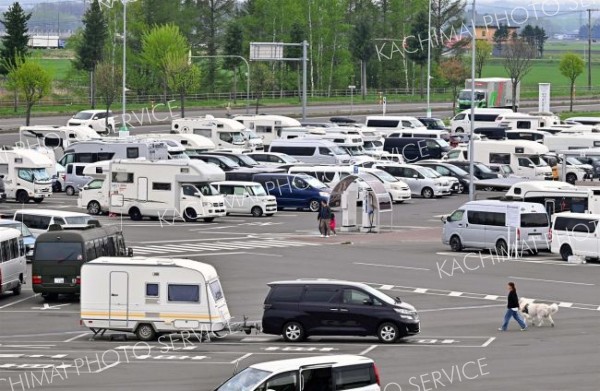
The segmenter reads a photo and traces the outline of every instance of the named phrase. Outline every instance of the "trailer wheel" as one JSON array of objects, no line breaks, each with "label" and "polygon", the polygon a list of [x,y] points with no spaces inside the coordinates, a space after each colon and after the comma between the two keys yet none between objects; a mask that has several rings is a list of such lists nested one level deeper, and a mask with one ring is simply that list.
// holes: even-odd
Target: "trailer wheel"
[{"label": "trailer wheel", "polygon": [[192,208],[188,208],[184,211],[184,215],[183,216],[185,221],[188,222],[195,222],[197,219],[197,215],[196,211]]},{"label": "trailer wheel", "polygon": [[139,209],[135,207],[129,210],[129,215],[131,220],[135,221],[139,221],[142,220],[142,216],[143,217]]},{"label": "trailer wheel", "polygon": [[136,330],[135,333],[139,340],[144,341],[151,341],[156,339],[156,333],[153,327],[149,324],[140,324]]},{"label": "trailer wheel", "polygon": [[29,196],[26,191],[22,190],[19,190],[16,195],[16,201],[19,203],[28,203],[29,201]]}]

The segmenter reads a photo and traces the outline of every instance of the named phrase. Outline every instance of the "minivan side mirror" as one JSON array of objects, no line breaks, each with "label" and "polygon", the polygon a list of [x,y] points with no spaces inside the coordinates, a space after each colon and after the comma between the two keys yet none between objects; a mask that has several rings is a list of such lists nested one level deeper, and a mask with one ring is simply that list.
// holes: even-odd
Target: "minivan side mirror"
[{"label": "minivan side mirror", "polygon": [[364,305],[373,305],[374,303],[372,299],[368,298],[369,299],[364,299],[363,302]]}]

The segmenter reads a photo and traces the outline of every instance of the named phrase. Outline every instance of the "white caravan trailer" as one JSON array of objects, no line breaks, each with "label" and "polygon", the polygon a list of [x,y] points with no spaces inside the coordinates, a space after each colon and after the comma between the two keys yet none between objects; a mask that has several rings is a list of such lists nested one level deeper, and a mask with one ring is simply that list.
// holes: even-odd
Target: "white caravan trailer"
[{"label": "white caravan trailer", "polygon": [[53,149],[55,154],[56,159],[60,159],[63,155],[65,150],[74,143],[82,141],[97,140],[102,138],[97,132],[90,128],[85,126],[74,126],[70,127],[66,126],[36,125],[34,126],[23,126],[19,128],[19,141],[18,145],[27,148],[32,148],[36,146],[45,147]]},{"label": "white caravan trailer", "polygon": [[45,198],[50,197],[52,193],[52,180],[49,172],[55,168],[55,163],[44,154],[31,149],[17,148],[0,150],[0,176],[3,180],[7,199],[13,199],[20,203],[27,203],[31,198],[37,203],[42,202]]},{"label": "white caravan trailer", "polygon": [[[226,209],[223,196],[209,183],[225,180],[225,173],[217,167],[199,160],[173,160],[152,162],[143,160],[118,160],[110,163],[107,181],[110,185],[105,188],[105,193],[109,199],[109,212],[124,215],[129,215],[132,220],[140,220],[145,217],[168,219],[180,218],[188,222],[192,222],[201,219],[207,222],[213,221],[217,217],[222,217],[226,215]],[[79,206],[89,208],[89,204],[82,201]],[[80,193],[86,191],[85,187]]]},{"label": "white caravan trailer", "polygon": [[244,125],[232,119],[226,118],[216,118],[210,115],[202,117],[191,117],[176,119],[172,121],[171,128],[171,133],[196,134],[209,138],[220,149],[235,149],[245,151],[263,150],[263,143],[262,139],[250,138],[247,139],[245,133],[247,129]]},{"label": "white caravan trailer", "polygon": [[197,332],[199,337],[204,333],[224,331],[228,327],[231,318],[217,272],[210,264],[185,259],[146,258],[142,257],[100,257],[83,265],[81,271],[81,324],[98,334],[108,330],[133,332],[142,341],[155,340],[160,333]]},{"label": "white caravan trailer", "polygon": [[255,132],[258,136],[262,137],[263,144],[268,145],[274,140],[280,137],[282,130],[289,127],[300,127],[301,123],[295,119],[289,117],[278,115],[238,115],[232,119],[242,124],[247,128]]},{"label": "white caravan trailer", "polygon": [[551,113],[538,113],[530,114],[510,112],[499,115],[495,122],[497,127],[503,127],[509,129],[532,129],[543,130],[543,128],[548,128],[560,124],[560,118]]},{"label": "white caravan trailer", "polygon": [[134,159],[143,158],[149,160],[165,160],[169,159],[169,149],[166,143],[161,141],[147,140],[142,140],[134,138],[103,138],[105,139],[78,142],[73,144],[66,150],[64,156],[58,161],[63,167],[70,163],[93,163],[104,160],[127,159]]},{"label": "white caravan trailer", "polygon": [[142,134],[136,135],[137,138],[141,138],[163,140],[173,140],[178,142],[185,148],[185,152],[189,155],[193,155],[208,152],[216,149],[216,147],[214,142],[210,139],[202,135],[187,133],[151,133],[149,134]]},{"label": "white caravan trailer", "polygon": [[[524,140],[474,140],[474,160],[488,165],[493,164],[505,164],[510,165],[515,174],[523,178],[532,179],[550,180],[553,178],[552,169],[540,156],[549,152],[547,147],[536,142]],[[444,156],[443,160],[468,160],[468,145],[462,145],[450,151]]]},{"label": "white caravan trailer", "polygon": [[551,136],[544,137],[543,143],[547,146],[550,152],[555,152],[563,150],[596,148],[600,146],[600,134],[596,133],[580,134],[565,134],[559,133]]}]

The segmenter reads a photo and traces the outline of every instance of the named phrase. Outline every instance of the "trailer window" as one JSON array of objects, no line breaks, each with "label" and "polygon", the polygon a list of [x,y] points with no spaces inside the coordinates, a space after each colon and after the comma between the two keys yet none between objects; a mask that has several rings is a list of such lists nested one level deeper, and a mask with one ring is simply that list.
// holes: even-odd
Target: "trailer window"
[{"label": "trailer window", "polygon": [[198,285],[168,284],[168,300],[175,302],[200,302],[199,294],[200,290]]},{"label": "trailer window", "polygon": [[112,181],[116,183],[133,183],[134,181],[134,175],[133,173],[119,172],[113,172],[112,175]]},{"label": "trailer window", "polygon": [[127,156],[127,158],[138,158],[139,156],[139,148],[135,147],[128,147],[126,152]]},{"label": "trailer window", "polygon": [[489,163],[494,164],[510,164],[510,157],[511,157],[510,153],[490,153],[489,156]]},{"label": "trailer window", "polygon": [[217,301],[224,298],[221,285],[219,281],[220,280],[215,280],[209,283],[209,284],[214,300]]},{"label": "trailer window", "polygon": [[171,183],[166,183],[152,182],[152,188],[153,190],[170,191],[171,189]]},{"label": "trailer window", "polygon": [[158,297],[159,295],[159,284],[155,283],[147,283],[146,286],[146,296],[149,297]]}]

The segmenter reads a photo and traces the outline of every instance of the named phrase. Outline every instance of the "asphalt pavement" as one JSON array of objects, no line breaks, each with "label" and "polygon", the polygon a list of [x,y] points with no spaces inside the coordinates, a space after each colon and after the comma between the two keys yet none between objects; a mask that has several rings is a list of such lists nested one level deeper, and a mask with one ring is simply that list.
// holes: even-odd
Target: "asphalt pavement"
[{"label": "asphalt pavement", "polygon": [[[226,333],[202,342],[194,338],[167,337],[158,342],[140,343],[133,335],[118,333],[93,340],[91,332],[79,325],[79,304],[77,300],[44,301],[26,285],[21,295],[4,294],[0,299],[0,391],[38,388],[61,390],[211,390],[238,370],[257,362],[302,356],[347,353],[364,355],[374,359],[381,372],[382,390],[501,390],[511,388],[531,390],[597,390],[600,379],[596,365],[600,354],[600,338],[597,333],[600,319],[600,263],[567,264],[551,253],[507,259],[472,253],[454,253],[441,243],[441,216],[449,213],[466,201],[466,196],[458,195],[435,199],[416,199],[394,206],[393,212],[382,218],[381,233],[340,233],[332,238],[319,237],[314,213],[286,209],[269,218],[233,215],[208,223],[193,223],[140,220],[102,216],[101,223],[121,225],[127,242],[137,255],[187,258],[212,264],[218,270],[230,311],[239,322],[246,316],[250,321],[260,320],[268,282],[283,279],[310,278],[337,278],[363,282],[416,306],[421,318],[421,334],[392,345],[383,345],[375,338],[312,338],[301,344],[286,344],[280,337],[258,333]],[[507,332],[498,332],[506,304],[506,282],[515,280],[520,296],[560,306],[555,318],[556,327],[532,327],[522,333],[513,321]],[[75,197],[58,194],[40,204],[26,207],[75,210]],[[0,205],[0,211],[7,214],[24,206],[9,202]]]}]

